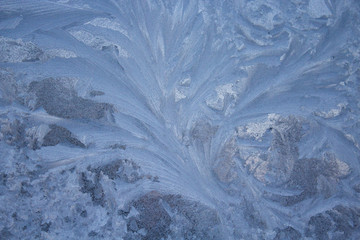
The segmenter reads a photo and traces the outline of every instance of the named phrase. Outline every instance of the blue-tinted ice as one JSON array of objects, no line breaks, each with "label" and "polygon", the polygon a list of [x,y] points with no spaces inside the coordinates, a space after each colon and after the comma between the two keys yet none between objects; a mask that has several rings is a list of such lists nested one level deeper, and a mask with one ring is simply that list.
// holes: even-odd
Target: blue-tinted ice
[{"label": "blue-tinted ice", "polygon": [[279,239],[360,239],[360,2],[356,0],[237,0],[231,1],[171,0],[0,0],[0,239]]}]

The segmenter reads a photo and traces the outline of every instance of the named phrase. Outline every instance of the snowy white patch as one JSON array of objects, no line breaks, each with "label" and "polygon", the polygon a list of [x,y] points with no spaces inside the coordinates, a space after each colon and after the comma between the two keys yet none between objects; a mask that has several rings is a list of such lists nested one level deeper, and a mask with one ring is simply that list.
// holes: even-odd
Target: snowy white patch
[{"label": "snowy white patch", "polygon": [[93,47],[98,50],[101,50],[103,46],[109,46],[110,42],[109,44],[105,39],[101,37],[97,37],[90,33],[90,32],[82,30],[73,30],[69,32],[72,35],[78,40],[89,46]]},{"label": "snowy white patch", "polygon": [[337,108],[329,110],[328,112],[320,111],[314,112],[315,115],[326,119],[333,118],[334,118],[340,115],[346,108],[347,104],[343,103],[341,103],[337,105]]},{"label": "snowy white patch", "polygon": [[350,169],[349,165],[342,161],[338,159],[336,159],[337,168],[338,170],[338,175],[336,176],[340,177],[344,177],[346,176],[350,173]]},{"label": "snowy white patch", "polygon": [[325,2],[325,0],[310,0],[309,2],[308,9],[310,16],[314,18],[328,17],[332,14],[330,10]]},{"label": "snowy white patch", "polygon": [[181,80],[180,85],[183,86],[187,86],[185,87],[190,86],[191,82],[191,78],[190,77],[186,77],[188,78],[183,78],[185,79]]},{"label": "snowy white patch", "polygon": [[48,125],[42,124],[40,126],[27,129],[26,134],[31,147],[35,147],[36,145],[40,146],[42,145],[44,136],[50,131],[50,129]]},{"label": "snowy white patch", "polygon": [[186,94],[185,96],[184,93],[180,90],[176,88],[175,91],[175,102],[179,102],[181,100],[186,98]]},{"label": "snowy white patch", "polygon": [[117,21],[106,18],[96,18],[86,23],[87,24],[92,25],[98,27],[104,28],[112,30],[119,32],[129,38],[127,31],[122,28],[121,23],[120,25]]},{"label": "snowy white patch", "polygon": [[94,35],[87,31],[81,30],[71,30],[70,33],[71,34],[78,40],[89,46],[93,47],[97,50],[102,50],[107,47],[111,47],[111,46],[115,47],[116,51],[118,55],[125,58],[129,57],[129,55],[127,51],[117,44],[114,43],[109,41],[104,38],[103,37]]},{"label": "snowy white patch", "polygon": [[72,51],[67,50],[63,49],[49,49],[44,52],[46,53],[48,57],[52,58],[53,57],[58,57],[67,59],[70,58],[75,58],[77,57],[75,53]]},{"label": "snowy white patch", "polygon": [[262,141],[262,139],[264,135],[268,130],[269,132],[269,128],[274,127],[275,122],[280,118],[280,115],[274,114],[269,114],[265,122],[253,122],[248,124],[244,126],[239,126],[237,129],[237,135],[242,138],[244,138],[248,137],[256,139],[258,141]]},{"label": "snowy white patch", "polygon": [[244,79],[240,80],[237,80],[235,84],[231,83],[226,84],[224,85],[220,85],[215,88],[216,94],[214,97],[211,97],[206,100],[206,104],[212,109],[221,111],[224,110],[224,106],[226,98],[236,101],[239,95],[243,93],[243,91],[246,89],[247,81]]}]

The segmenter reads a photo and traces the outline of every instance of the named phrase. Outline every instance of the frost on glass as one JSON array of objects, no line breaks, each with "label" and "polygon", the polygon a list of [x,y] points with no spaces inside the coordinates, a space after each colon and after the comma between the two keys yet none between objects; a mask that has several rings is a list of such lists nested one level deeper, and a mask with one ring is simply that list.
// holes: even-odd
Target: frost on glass
[{"label": "frost on glass", "polygon": [[159,0],[57,0],[39,1],[1,0],[0,5],[0,239],[296,239],[360,239],[360,223],[360,144],[360,5],[358,0],[248,0],[226,1],[181,0],[177,1]]}]

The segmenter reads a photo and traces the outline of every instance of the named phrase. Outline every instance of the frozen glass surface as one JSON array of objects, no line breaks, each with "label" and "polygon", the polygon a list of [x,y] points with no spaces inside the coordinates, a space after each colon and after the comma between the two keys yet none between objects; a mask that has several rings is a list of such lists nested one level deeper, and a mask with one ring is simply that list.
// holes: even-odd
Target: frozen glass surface
[{"label": "frozen glass surface", "polygon": [[0,239],[224,239],[292,239],[360,239],[360,1],[356,0],[104,0],[0,0]]}]

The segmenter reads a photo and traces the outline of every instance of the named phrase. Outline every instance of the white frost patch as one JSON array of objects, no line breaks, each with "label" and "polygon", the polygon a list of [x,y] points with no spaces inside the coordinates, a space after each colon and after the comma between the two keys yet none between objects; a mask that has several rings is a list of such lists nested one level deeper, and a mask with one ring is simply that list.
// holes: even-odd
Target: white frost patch
[{"label": "white frost patch", "polygon": [[182,86],[190,86],[191,82],[191,78],[190,77],[188,77],[184,79],[180,82],[181,87]]},{"label": "white frost patch", "polygon": [[129,38],[127,31],[123,29],[119,23],[115,21],[111,20],[107,18],[96,18],[86,23],[87,24],[92,25],[98,27],[104,28],[119,32],[124,35],[128,38]]},{"label": "white frost patch", "polygon": [[71,58],[75,58],[78,56],[73,52],[68,50],[62,49],[48,49],[50,50],[46,50],[46,55],[51,58],[54,57],[66,58],[67,59]]},{"label": "white frost patch", "polygon": [[347,104],[343,103],[341,103],[336,106],[338,107],[327,112],[321,111],[314,112],[314,115],[319,116],[326,119],[333,118],[339,116],[346,108]]},{"label": "white frost patch", "polygon": [[285,59],[286,55],[286,54],[285,52],[282,56],[281,54],[280,61],[283,61]]},{"label": "white frost patch", "polygon": [[247,14],[249,19],[254,25],[262,27],[266,29],[267,30],[271,30],[275,27],[273,26],[281,22],[279,15],[280,15],[280,11],[273,6],[271,6],[275,4],[268,3],[264,1],[249,1],[246,5],[245,10]]},{"label": "white frost patch", "polygon": [[337,165],[338,173],[338,177],[343,177],[349,174],[350,172],[350,168],[345,162],[341,161],[338,159],[335,160],[335,161]]},{"label": "white frost patch", "polygon": [[180,90],[176,88],[175,91],[175,102],[179,102],[181,100],[186,98],[186,94],[185,96],[184,93]]},{"label": "white frost patch", "polygon": [[241,126],[237,128],[237,133],[238,137],[243,138],[248,138],[248,137],[256,139],[258,141],[262,141],[262,138],[266,132],[269,128],[274,126],[276,121],[280,118],[280,115],[274,114],[268,114],[268,117],[266,121],[262,122],[252,122],[245,126]]},{"label": "white frost patch", "polygon": [[353,136],[350,134],[344,134],[345,137],[350,141],[359,149],[360,149],[360,146],[355,139],[354,136]]},{"label": "white frost patch", "polygon": [[309,15],[314,18],[328,17],[331,16],[331,12],[330,10],[324,1],[325,0],[310,0],[309,2],[308,9]]},{"label": "white frost patch", "polygon": [[226,95],[235,96],[236,98],[236,93],[233,89],[233,84],[224,84],[226,85],[221,85],[216,87],[216,96],[206,100],[206,104],[212,109],[222,111],[224,108],[224,103],[225,97]]},{"label": "white frost patch", "polygon": [[50,128],[45,124],[41,124],[41,125],[37,127],[33,127],[26,130],[26,137],[29,143],[30,147],[36,146],[37,143],[40,147],[42,145],[43,141],[43,139],[45,136],[50,130]]},{"label": "white frost patch", "polygon": [[130,57],[129,56],[128,52],[124,49],[119,46],[120,45],[115,45],[117,49],[119,57],[120,56],[126,58]]},{"label": "white frost patch", "polygon": [[237,80],[235,84],[231,83],[230,83],[223,85],[217,86],[215,90],[217,95],[206,100],[206,104],[212,109],[222,111],[224,108],[225,98],[228,97],[233,98],[231,99],[237,100],[238,96],[245,90],[247,85],[247,81],[245,79],[241,80]]},{"label": "white frost patch", "polygon": [[237,97],[237,93],[238,92],[234,91],[234,84],[224,84],[226,85],[221,85],[217,87],[216,86],[216,91],[219,96],[224,97],[227,95],[231,96],[235,98]]},{"label": "white frost patch", "polygon": [[351,171],[349,165],[336,157],[335,154],[327,153],[324,156],[324,160],[329,167],[332,171],[333,172],[333,176],[339,178],[347,176],[350,172]]},{"label": "white frost patch", "polygon": [[98,36],[96,36],[86,31],[82,30],[73,30],[75,31],[70,31],[70,34],[78,40],[89,46],[94,48],[97,50],[103,50],[104,47],[109,47],[113,46],[115,48],[118,55],[125,58],[129,57],[129,55],[127,51],[120,46],[114,43],[109,41],[102,37]]},{"label": "white frost patch", "polygon": [[224,98],[219,97],[218,95],[217,98],[213,98],[206,100],[206,102],[207,106],[215,110],[222,111],[224,107]]},{"label": "white frost patch", "polygon": [[97,37],[90,33],[86,31],[82,30],[77,30],[79,31],[70,31],[70,34],[78,40],[89,46],[90,46],[98,50],[101,50],[103,46],[106,46],[106,43],[103,38]]}]

